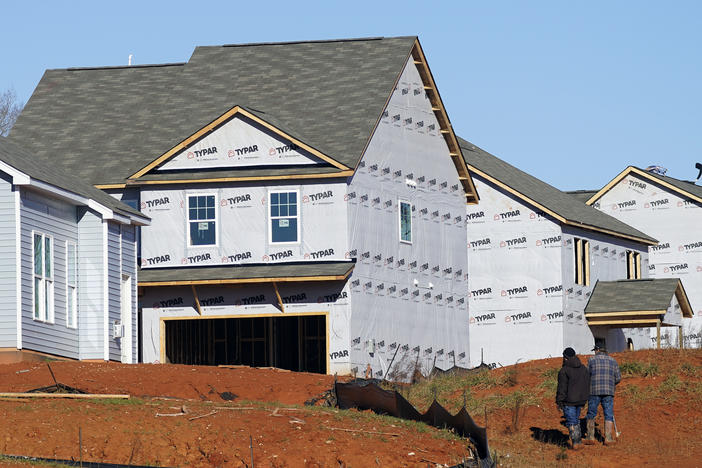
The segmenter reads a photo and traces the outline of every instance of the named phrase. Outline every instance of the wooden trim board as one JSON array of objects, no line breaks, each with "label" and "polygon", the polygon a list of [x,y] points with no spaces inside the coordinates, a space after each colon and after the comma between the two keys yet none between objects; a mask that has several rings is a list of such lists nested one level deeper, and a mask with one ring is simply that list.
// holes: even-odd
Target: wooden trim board
[{"label": "wooden trim board", "polygon": [[623,178],[632,173],[636,174],[652,182],[665,187],[675,192],[698,202],[702,203],[702,198],[679,188],[667,182],[657,178],[647,172],[632,166],[629,166],[620,173],[600,190],[587,200],[585,203],[591,205],[600,198],[622,180]]},{"label": "wooden trim board", "polygon": [[469,164],[470,171],[475,173],[503,189],[553,217],[560,222],[566,225],[586,230],[603,233],[617,237],[635,241],[649,245],[656,245],[657,242],[620,233],[611,230],[590,225],[569,220],[528,197],[486,173]]},{"label": "wooden trim board", "polygon": [[274,133],[286,139],[328,163],[342,170],[349,170],[349,167],[337,161],[298,139],[274,126],[257,116],[239,106],[235,106],[185,139],[170,149],[150,163],[129,177],[129,179],[137,179],[152,170],[178,153],[186,149],[191,145],[235,117],[238,114],[242,115],[265,127]]}]

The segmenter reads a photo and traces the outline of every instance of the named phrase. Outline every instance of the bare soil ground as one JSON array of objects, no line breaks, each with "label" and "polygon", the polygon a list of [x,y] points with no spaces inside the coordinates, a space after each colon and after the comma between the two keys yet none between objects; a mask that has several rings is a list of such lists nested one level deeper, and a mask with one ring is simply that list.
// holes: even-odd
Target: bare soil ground
[{"label": "bare soil ground", "polygon": [[[84,461],[167,466],[251,466],[251,442],[256,467],[313,467],[432,466],[458,463],[467,455],[466,442],[446,431],[366,412],[304,406],[305,401],[331,388],[334,377],[263,369],[202,367],[173,365],[123,365],[112,363],[51,362],[57,381],[93,393],[124,393],[133,396],[128,400],[60,400],[56,399],[0,400],[0,453],[77,460],[80,455],[78,432],[82,432],[82,457]],[[615,397],[615,413],[621,436],[618,444],[609,448],[599,444],[574,453],[563,448],[567,433],[553,400],[559,359],[540,360],[468,376],[442,377],[398,389],[422,411],[427,408],[434,394],[450,411],[456,411],[465,403],[478,424],[487,424],[490,445],[500,466],[700,466],[702,458],[702,350],[664,350],[615,354],[626,374]],[[22,392],[54,383],[45,363],[0,364],[0,392]],[[18,466],[18,462],[0,460],[0,466]],[[225,391],[237,396],[227,401]]]}]

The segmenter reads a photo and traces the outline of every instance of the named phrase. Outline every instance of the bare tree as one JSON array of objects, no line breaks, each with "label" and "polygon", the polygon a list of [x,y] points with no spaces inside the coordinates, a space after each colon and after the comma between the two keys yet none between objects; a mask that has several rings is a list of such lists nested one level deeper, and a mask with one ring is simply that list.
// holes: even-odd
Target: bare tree
[{"label": "bare tree", "polygon": [[17,100],[17,96],[14,90],[6,90],[0,94],[0,136],[7,136],[19,115],[22,109],[22,105],[19,104]]}]

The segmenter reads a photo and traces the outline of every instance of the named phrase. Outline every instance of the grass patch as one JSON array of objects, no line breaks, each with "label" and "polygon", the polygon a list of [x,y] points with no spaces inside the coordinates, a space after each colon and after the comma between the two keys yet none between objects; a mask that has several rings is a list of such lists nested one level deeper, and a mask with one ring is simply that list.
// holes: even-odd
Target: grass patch
[{"label": "grass patch", "polygon": [[656,376],[660,374],[660,370],[658,365],[654,363],[646,363],[638,361],[629,362],[620,364],[620,371],[622,375],[629,375],[634,376],[649,377]]},{"label": "grass patch", "polygon": [[108,398],[104,399],[94,399],[89,402],[93,403],[106,405],[125,406],[135,406],[142,405],[146,402],[139,398],[130,398],[126,399],[118,398]]},{"label": "grass patch", "polygon": [[679,372],[684,375],[688,377],[697,377],[699,373],[699,371],[697,367],[690,363],[686,362],[679,366]]},{"label": "grass patch", "polygon": [[555,394],[557,387],[558,382],[557,381],[558,374],[560,369],[558,368],[550,368],[540,374],[540,375],[544,380],[538,384],[538,388],[542,389],[546,393],[551,394]]},{"label": "grass patch", "polygon": [[63,463],[43,461],[34,459],[26,458],[18,458],[0,455],[0,462],[11,464],[34,466],[49,467],[62,468],[72,466]]}]

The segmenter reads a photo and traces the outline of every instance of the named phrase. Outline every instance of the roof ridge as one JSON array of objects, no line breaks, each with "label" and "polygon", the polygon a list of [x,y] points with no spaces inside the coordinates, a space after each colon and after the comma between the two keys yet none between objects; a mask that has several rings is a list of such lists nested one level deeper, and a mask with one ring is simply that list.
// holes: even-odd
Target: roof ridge
[{"label": "roof ridge", "polygon": [[102,70],[128,69],[141,68],[155,68],[164,67],[179,66],[183,66],[187,64],[187,62],[174,62],[172,63],[151,64],[131,65],[103,66],[87,67],[73,67],[65,68],[47,69],[47,71],[79,71]]},{"label": "roof ridge", "polygon": [[375,37],[343,38],[333,39],[309,40],[286,41],[276,42],[245,43],[235,44],[225,44],[217,46],[200,46],[203,47],[249,47],[260,46],[283,45],[303,44],[312,43],[322,43],[345,42],[353,42],[376,41],[386,39],[396,39],[416,37],[417,36],[401,36],[391,37],[377,36]]}]

